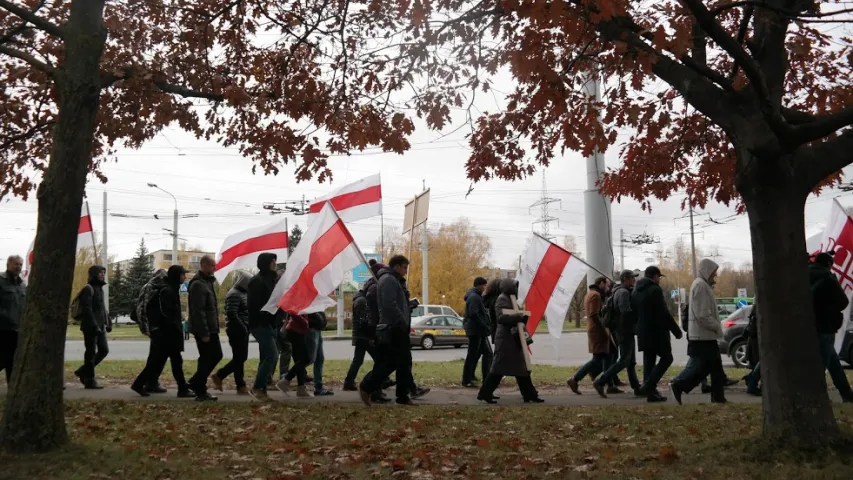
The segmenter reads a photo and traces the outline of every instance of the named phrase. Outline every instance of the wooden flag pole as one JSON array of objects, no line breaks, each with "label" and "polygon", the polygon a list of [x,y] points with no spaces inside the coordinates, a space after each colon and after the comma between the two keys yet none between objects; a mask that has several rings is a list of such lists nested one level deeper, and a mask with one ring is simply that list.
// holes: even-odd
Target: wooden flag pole
[{"label": "wooden flag pole", "polygon": [[[525,324],[522,322],[518,322],[517,325],[518,334],[527,371],[532,371],[533,367],[532,361],[527,343],[527,337],[525,331]],[[510,298],[514,309],[503,309],[501,313],[509,315],[530,315],[529,311],[519,309],[517,302],[517,297],[511,294]]]}]

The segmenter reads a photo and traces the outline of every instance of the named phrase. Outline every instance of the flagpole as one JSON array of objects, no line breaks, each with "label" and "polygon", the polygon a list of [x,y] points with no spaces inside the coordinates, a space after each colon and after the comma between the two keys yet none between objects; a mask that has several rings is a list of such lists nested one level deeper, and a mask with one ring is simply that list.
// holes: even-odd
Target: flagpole
[{"label": "flagpole", "polygon": [[287,260],[285,264],[289,261],[289,257],[291,249],[290,240],[290,232],[289,228],[288,219],[289,218],[285,217],[285,227],[287,238]]},{"label": "flagpole", "polygon": [[[352,242],[359,257],[364,264],[368,266],[368,270],[373,278],[377,278],[371,269],[368,261],[361,250],[354,238],[353,237]],[[333,212],[337,220],[342,221],[338,214],[333,205],[330,205]],[[325,203],[331,203],[330,201]]]}]

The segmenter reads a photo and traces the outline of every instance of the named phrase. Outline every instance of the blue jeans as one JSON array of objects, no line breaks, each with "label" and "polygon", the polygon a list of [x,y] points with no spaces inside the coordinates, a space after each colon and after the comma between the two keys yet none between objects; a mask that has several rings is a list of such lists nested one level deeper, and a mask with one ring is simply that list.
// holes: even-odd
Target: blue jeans
[{"label": "blue jeans", "polygon": [[276,336],[275,329],[270,326],[262,326],[251,329],[251,332],[258,344],[260,357],[259,365],[255,382],[253,388],[256,390],[265,390],[267,386],[267,381],[273,370],[278,359],[278,352],[276,344]]},{"label": "blue jeans", "polygon": [[829,373],[835,387],[843,398],[853,398],[853,393],[840,362],[838,355],[835,348],[835,334],[819,334],[819,341],[821,358],[826,369]]},{"label": "blue jeans", "polygon": [[323,370],[324,358],[322,332],[318,330],[310,329],[308,335],[309,350],[311,353],[311,357],[313,365],[313,378],[315,391],[320,391],[323,387]]},{"label": "blue jeans", "polygon": [[610,365],[607,369],[597,381],[601,384],[610,382],[617,377],[618,373],[626,369],[630,386],[634,390],[639,390],[640,384],[636,371],[636,347],[634,334],[625,335],[625,337],[620,341],[619,350],[619,357],[618,361]]},{"label": "blue jeans", "polygon": [[583,380],[586,375],[590,375],[593,380],[600,374],[608,368],[609,364],[609,359],[610,357],[608,353],[603,353],[601,354],[593,354],[592,359],[582,366],[576,373],[573,378],[578,383]]},{"label": "blue jeans", "polygon": [[759,383],[761,379],[760,361],[758,362],[750,373],[746,377],[745,381],[748,391],[754,391],[759,387]]}]

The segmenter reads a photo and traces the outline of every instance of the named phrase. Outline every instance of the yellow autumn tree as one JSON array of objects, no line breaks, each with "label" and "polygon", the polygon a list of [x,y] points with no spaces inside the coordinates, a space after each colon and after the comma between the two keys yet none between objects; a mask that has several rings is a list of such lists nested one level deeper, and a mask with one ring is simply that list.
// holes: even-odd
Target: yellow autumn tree
[{"label": "yellow autumn tree", "polygon": [[[489,238],[484,234],[477,232],[473,224],[466,218],[462,218],[452,223],[428,227],[429,277],[429,303],[434,304],[446,304],[462,315],[464,308],[464,294],[473,284],[473,279],[478,276],[487,276],[489,270],[487,266],[492,247]],[[399,229],[387,228],[385,232],[384,251],[378,241],[375,247],[386,262],[395,254],[405,254],[410,261],[408,284],[412,296],[423,300],[422,278],[423,274],[422,252],[420,248],[423,229],[418,227],[410,246],[409,234],[401,235]]]}]

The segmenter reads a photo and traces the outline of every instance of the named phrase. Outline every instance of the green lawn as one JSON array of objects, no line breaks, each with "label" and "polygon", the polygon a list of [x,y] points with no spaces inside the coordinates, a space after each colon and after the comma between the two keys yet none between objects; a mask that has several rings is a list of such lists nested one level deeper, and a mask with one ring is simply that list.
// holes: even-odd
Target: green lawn
[{"label": "green lawn", "polygon": [[[148,340],[148,337],[144,336],[139,330],[138,326],[134,324],[126,325],[115,325],[109,335],[109,339],[112,341],[137,340]],[[83,340],[83,335],[78,326],[73,325],[69,325],[66,335],[66,340]],[[324,337],[337,336],[337,330],[327,330],[322,333]],[[344,337],[351,337],[353,330],[344,330]]]},{"label": "green lawn", "polygon": [[[758,480],[850,479],[853,463],[849,449],[807,455],[779,449],[758,455],[750,453],[760,433],[760,405],[603,407],[483,407],[439,406],[372,408],[340,404],[205,404],[169,402],[75,401],[66,403],[66,417],[72,444],[57,452],[35,455],[0,454],[0,479],[49,479],[78,480],[120,478],[128,480],[297,479],[503,479],[729,479]],[[837,405],[836,415],[845,432],[853,429],[853,406]]]}]

